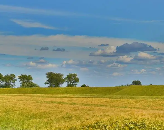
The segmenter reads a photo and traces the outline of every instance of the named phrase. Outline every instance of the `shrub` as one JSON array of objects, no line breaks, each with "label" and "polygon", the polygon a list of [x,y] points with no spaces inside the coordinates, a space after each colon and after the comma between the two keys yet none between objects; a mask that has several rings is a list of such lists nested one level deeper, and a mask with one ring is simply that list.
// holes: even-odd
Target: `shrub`
[{"label": "shrub", "polygon": [[90,87],[88,85],[84,84],[80,87]]}]

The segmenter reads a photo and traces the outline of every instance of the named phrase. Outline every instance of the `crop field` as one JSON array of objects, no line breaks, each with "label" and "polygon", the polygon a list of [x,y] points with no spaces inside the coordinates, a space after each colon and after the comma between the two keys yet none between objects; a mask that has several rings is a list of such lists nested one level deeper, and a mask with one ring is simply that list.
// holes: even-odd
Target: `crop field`
[{"label": "crop field", "polygon": [[[0,129],[5,130],[92,130],[96,129],[103,130],[164,130],[164,96],[144,96],[127,95],[128,88],[120,88],[116,90],[110,90],[111,93],[107,94],[106,90],[110,88],[101,88],[101,95],[95,88],[91,91],[85,94],[84,91],[88,91],[83,88],[81,93],[76,90],[77,95],[72,87],[73,94],[70,94],[71,88],[63,90],[63,88],[57,95],[58,88],[55,94],[20,94],[12,94],[11,92],[15,93],[18,92],[18,89],[0,89]],[[31,90],[29,89],[28,93],[34,92],[34,89]],[[11,94],[2,94],[7,92]],[[65,91],[65,95],[62,91]],[[123,94],[124,91],[127,94]],[[120,92],[123,95],[119,95]],[[135,86],[133,89],[136,90]],[[20,93],[23,89],[19,91]],[[151,91],[152,93],[156,92]],[[105,91],[102,89],[106,89]]]}]

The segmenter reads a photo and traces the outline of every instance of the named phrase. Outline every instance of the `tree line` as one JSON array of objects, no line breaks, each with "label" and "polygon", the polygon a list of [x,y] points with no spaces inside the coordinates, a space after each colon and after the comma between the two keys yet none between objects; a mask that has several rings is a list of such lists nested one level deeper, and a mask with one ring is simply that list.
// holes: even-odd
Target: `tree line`
[{"label": "tree line", "polygon": [[[48,72],[46,74],[47,81],[43,84],[48,85],[48,87],[62,87],[60,86],[66,82],[67,84],[66,88],[67,87],[76,87],[79,82],[79,78],[78,78],[77,74],[73,73],[69,73],[65,78],[64,75],[60,73]],[[15,83],[17,80],[16,76],[13,74],[8,74],[3,76],[0,72],[0,88],[13,88],[15,87]],[[18,78],[20,83],[20,87],[22,88],[33,87],[39,87],[39,85],[37,85],[37,84],[33,82],[33,77],[31,75],[21,74]],[[140,81],[138,80],[134,80],[131,85],[138,85],[142,85]],[[88,85],[84,84],[80,87],[89,87]],[[129,86],[130,86],[130,85],[126,85]]]},{"label": "tree line", "polygon": [[[46,74],[47,81],[43,84],[48,85],[48,87],[59,87],[66,82],[67,83],[67,87],[77,87],[75,86],[79,83],[79,79],[77,75],[78,74],[73,73],[69,73],[65,78],[64,75],[60,73],[48,72]],[[17,80],[16,76],[13,74],[8,74],[3,76],[0,72],[0,88],[13,88],[15,87],[15,83]],[[39,87],[39,85],[37,85],[37,84],[33,82],[33,77],[31,75],[21,74],[18,78],[20,83],[20,87],[22,88],[33,87]],[[80,87],[90,87],[84,84]]]}]

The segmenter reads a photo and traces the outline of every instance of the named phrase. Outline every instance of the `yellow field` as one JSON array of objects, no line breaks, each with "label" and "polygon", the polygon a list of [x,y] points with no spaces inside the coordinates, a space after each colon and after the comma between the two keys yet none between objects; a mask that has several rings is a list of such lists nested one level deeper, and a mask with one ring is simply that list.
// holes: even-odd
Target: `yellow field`
[{"label": "yellow field", "polygon": [[79,97],[72,96],[66,95],[59,96],[53,95],[38,95],[34,94],[32,95],[0,95],[0,129],[27,130],[27,129],[32,130],[55,130],[60,129],[64,130],[71,129],[104,129],[104,130],[109,129],[133,129],[135,128],[142,129],[142,127],[148,129],[153,128],[159,130],[159,129],[163,130],[164,128],[163,122],[164,118],[164,100],[159,98],[119,98],[115,99],[111,97],[109,98]]}]

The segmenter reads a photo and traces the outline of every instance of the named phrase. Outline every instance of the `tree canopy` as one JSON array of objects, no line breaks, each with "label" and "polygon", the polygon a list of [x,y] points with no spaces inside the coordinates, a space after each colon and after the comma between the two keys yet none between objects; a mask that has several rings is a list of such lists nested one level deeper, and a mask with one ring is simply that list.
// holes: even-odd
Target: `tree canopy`
[{"label": "tree canopy", "polygon": [[47,74],[46,72],[47,81],[44,83],[46,84],[50,85],[47,87],[60,87],[65,81],[64,76],[63,78],[64,75],[60,73],[48,72]]},{"label": "tree canopy", "polygon": [[79,77],[78,79],[77,74],[73,73],[75,74],[71,73],[70,73],[66,76],[65,80],[67,83],[67,87],[76,87],[77,83],[79,83]]},{"label": "tree canopy", "polygon": [[[9,74],[11,75],[8,74],[4,76],[3,75],[2,82],[3,82],[2,86],[6,88],[13,88],[15,85],[16,80],[17,82],[16,76],[13,74]],[[1,74],[1,76],[2,76],[2,75]]]},{"label": "tree canopy", "polygon": [[143,85],[140,83],[142,82],[138,80],[134,80],[132,83],[132,85]]},{"label": "tree canopy", "polygon": [[25,87],[23,88],[30,87],[39,87],[37,84],[33,83],[33,79],[31,75],[21,74],[22,75],[18,76],[19,81],[21,85],[20,87]]}]

